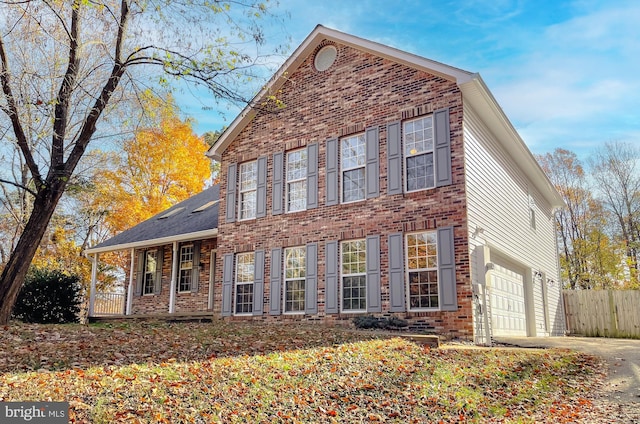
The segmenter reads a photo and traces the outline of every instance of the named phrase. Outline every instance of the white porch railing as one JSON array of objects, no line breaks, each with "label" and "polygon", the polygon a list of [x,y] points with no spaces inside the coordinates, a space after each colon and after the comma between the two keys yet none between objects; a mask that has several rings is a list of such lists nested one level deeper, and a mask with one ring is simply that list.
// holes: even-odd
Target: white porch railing
[{"label": "white porch railing", "polygon": [[124,293],[96,293],[93,315],[94,316],[125,315],[125,305],[126,297]]}]

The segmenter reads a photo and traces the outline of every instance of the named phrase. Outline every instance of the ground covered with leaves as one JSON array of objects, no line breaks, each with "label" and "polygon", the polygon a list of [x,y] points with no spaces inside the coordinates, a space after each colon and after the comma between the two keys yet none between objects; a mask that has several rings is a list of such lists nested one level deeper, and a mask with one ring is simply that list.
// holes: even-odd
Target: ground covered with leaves
[{"label": "ground covered with leaves", "polygon": [[97,423],[131,422],[150,423],[242,423],[377,422],[400,423],[457,422],[585,422],[596,413],[590,399],[601,380],[600,363],[595,357],[562,350],[480,349],[462,345],[450,345],[440,349],[430,349],[388,334],[321,326],[215,323],[131,323],[107,325],[65,325],[51,326],[14,324],[5,327],[0,337],[0,401],[70,401],[70,421]]}]

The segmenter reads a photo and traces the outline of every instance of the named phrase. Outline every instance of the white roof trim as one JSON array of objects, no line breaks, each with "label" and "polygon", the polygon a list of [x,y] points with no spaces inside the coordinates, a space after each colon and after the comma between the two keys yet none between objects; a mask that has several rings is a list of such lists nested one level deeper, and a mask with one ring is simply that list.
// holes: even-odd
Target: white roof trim
[{"label": "white roof trim", "polygon": [[195,232],[160,238],[140,241],[96,248],[90,248],[85,250],[84,254],[95,254],[115,251],[148,247],[157,246],[171,243],[217,237],[218,233],[218,229],[213,229],[211,230],[206,230]]},{"label": "white roof trim", "polygon": [[315,49],[322,42],[326,40],[350,46],[399,63],[434,74],[459,84],[469,81],[475,74],[434,61],[378,43],[318,25],[303,42],[284,63],[260,92],[255,96],[250,105],[246,106],[208,151],[207,156],[220,161],[223,152],[233,140],[244,128],[256,114],[255,109],[251,106],[270,93],[276,91],[284,85],[285,80],[284,75],[293,73],[301,64]]}]

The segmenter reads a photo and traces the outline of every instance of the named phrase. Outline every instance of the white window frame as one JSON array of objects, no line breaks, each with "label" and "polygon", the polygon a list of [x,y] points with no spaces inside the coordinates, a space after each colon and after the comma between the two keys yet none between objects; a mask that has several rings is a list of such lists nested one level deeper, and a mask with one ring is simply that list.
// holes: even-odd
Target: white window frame
[{"label": "white window frame", "polygon": [[[307,149],[299,149],[287,153],[286,158],[286,169],[285,173],[286,177],[286,197],[285,201],[287,213],[302,211],[307,209],[307,174],[308,164]],[[290,203],[292,186],[303,185],[302,191],[303,195],[301,199],[303,200],[304,206],[298,209],[292,209]],[[291,170],[289,165],[303,163],[305,167],[300,166]],[[297,155],[301,155],[301,158],[293,160],[292,157]],[[296,171],[300,173],[297,175]]]},{"label": "white window frame", "polygon": [[[234,315],[253,315],[253,303],[255,294],[254,290],[255,274],[255,256],[254,252],[249,252],[245,253],[240,253],[236,254],[236,264],[234,284]],[[242,285],[243,290],[249,288],[250,288],[250,302],[239,302],[239,289]],[[244,310],[238,311],[238,304],[244,305],[248,305],[248,310]],[[241,267],[246,265],[249,268],[245,271],[241,270]]]},{"label": "white window frame", "polygon": [[[339,160],[340,168],[340,182],[339,186],[341,203],[352,203],[366,200],[366,141],[364,132],[359,134],[351,135],[346,137],[340,138],[339,142],[340,162]],[[346,180],[345,175],[347,172],[360,170],[362,174],[362,197],[354,200],[345,200],[345,184]],[[348,157],[344,154],[343,143],[350,140],[353,140],[357,138],[358,146],[363,150],[355,155],[356,159],[356,164],[346,167],[343,161]]]},{"label": "white window frame", "polygon": [[[367,294],[366,261],[366,239],[357,239],[355,240],[349,240],[340,242],[340,307],[342,312],[347,313],[361,313],[367,311]],[[357,297],[364,300],[364,308],[350,309],[345,308],[345,278],[364,277],[364,287],[360,288],[364,290],[364,296]],[[357,267],[361,269],[356,272],[345,272],[345,245],[355,243],[359,243],[361,248],[355,251],[364,253],[364,257],[361,261],[351,262],[349,263],[357,264]],[[352,296],[351,299],[356,298]]]},{"label": "white window frame", "polygon": [[[193,284],[193,267],[196,265],[193,263],[194,255],[194,244],[189,244],[180,246],[180,257],[179,264],[178,281],[176,287],[177,293],[185,293],[190,292]],[[183,275],[186,276],[186,280],[188,280],[188,288],[184,289],[180,289],[183,284]],[[185,254],[188,255],[187,249],[190,249],[190,261],[185,261]]]},{"label": "white window frame", "polygon": [[[240,164],[238,178],[238,194],[239,198],[238,205],[238,221],[256,219],[257,203],[258,166],[256,161],[247,162]],[[250,198],[253,198],[253,208],[245,208],[245,205],[250,205]],[[245,176],[253,178],[244,179]],[[253,169],[249,169],[250,166]]]},{"label": "white window frame", "polygon": [[[155,289],[158,261],[158,250],[145,250],[144,257],[143,273],[142,292],[143,295],[154,295]],[[149,259],[152,255],[155,260],[153,271],[148,271],[149,263]],[[151,282],[150,291],[148,291],[148,283]]]},{"label": "white window frame", "polygon": [[[403,154],[404,184],[404,192],[408,193],[418,191],[431,189],[435,188],[435,145],[434,122],[433,115],[428,115],[419,117],[415,119],[408,120],[403,122],[402,140]],[[422,187],[411,189],[409,187],[409,168],[408,163],[410,159],[422,156],[428,157],[431,156],[431,171],[432,184]],[[418,131],[407,128],[419,121],[423,121],[422,129]],[[415,148],[418,143],[426,143],[424,150],[418,150]],[[425,136],[416,142],[416,136],[421,133]],[[430,126],[424,123],[429,121]],[[430,137],[425,133],[430,132]],[[430,131],[425,130],[430,127]],[[425,173],[428,167],[425,169]]]},{"label": "white window frame", "polygon": [[[305,313],[306,303],[306,247],[302,246],[296,247],[284,248],[284,277],[283,300],[283,313],[293,315]],[[287,299],[288,287],[288,283],[296,283],[302,282],[302,307],[298,310],[287,310],[288,303]],[[298,271],[298,275],[288,275],[290,270],[295,273],[295,269],[291,269],[289,258],[294,251],[300,253],[301,262],[302,262],[301,266],[297,267]]]},{"label": "white window frame", "polygon": [[[414,232],[405,235],[405,265],[406,273],[405,277],[406,285],[406,299],[409,311],[436,311],[440,310],[441,301],[440,296],[440,277],[438,269],[438,242],[436,229],[426,231]],[[435,273],[436,280],[435,285],[437,292],[437,306],[421,307],[412,307],[411,278],[411,273],[423,273],[421,272]],[[433,254],[429,254],[428,249],[429,242],[427,244],[425,254],[425,267],[420,267],[410,268],[412,264],[412,259],[409,241],[410,237],[418,236],[423,235],[428,237],[432,237],[434,241],[432,244],[434,248]],[[433,283],[430,281],[422,285],[429,285]],[[419,259],[420,255],[416,255],[415,259]],[[427,293],[426,296],[434,296]]]}]

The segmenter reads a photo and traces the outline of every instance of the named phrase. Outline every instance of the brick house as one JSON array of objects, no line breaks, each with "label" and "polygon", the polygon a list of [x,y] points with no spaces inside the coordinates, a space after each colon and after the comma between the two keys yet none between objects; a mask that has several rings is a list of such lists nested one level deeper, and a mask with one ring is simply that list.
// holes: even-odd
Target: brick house
[{"label": "brick house", "polygon": [[[221,163],[220,212],[216,225],[215,256],[209,271],[212,291],[211,313],[225,319],[318,321],[325,323],[349,323],[357,315],[397,316],[408,321],[412,327],[486,343],[497,335],[560,335],[564,330],[553,215],[562,201],[478,74],[471,73],[318,25],[243,112],[231,124],[207,154]],[[140,299],[167,311],[165,299],[151,295]],[[284,106],[272,106],[268,100],[274,94]],[[132,262],[141,262],[143,255],[132,251]],[[132,270],[130,287],[140,287],[136,279]],[[170,269],[160,279],[173,280]]]}]

